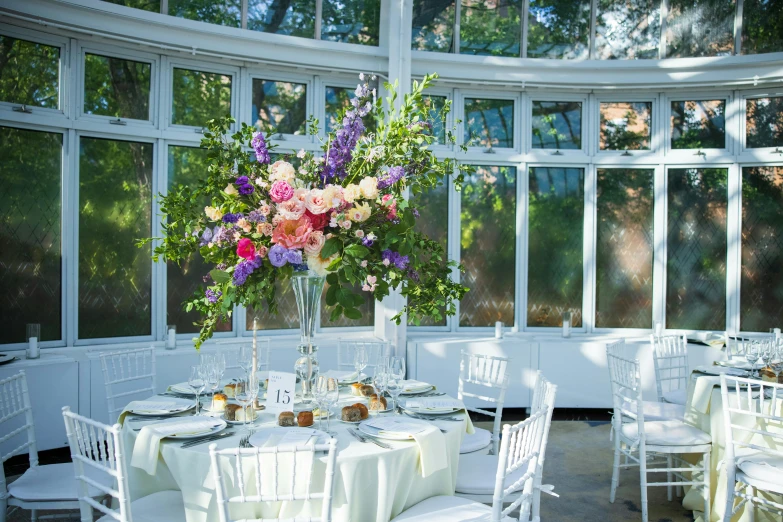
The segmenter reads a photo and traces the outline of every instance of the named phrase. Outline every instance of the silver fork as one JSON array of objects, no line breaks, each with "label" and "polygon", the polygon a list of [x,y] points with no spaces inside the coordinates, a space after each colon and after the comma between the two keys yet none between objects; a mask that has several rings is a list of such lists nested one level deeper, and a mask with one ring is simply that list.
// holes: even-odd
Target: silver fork
[{"label": "silver fork", "polygon": [[347,430],[357,439],[364,443],[373,443],[378,446],[385,449],[392,449],[392,447],[387,444],[374,439],[370,437],[366,437],[358,432],[358,430],[354,429]]}]

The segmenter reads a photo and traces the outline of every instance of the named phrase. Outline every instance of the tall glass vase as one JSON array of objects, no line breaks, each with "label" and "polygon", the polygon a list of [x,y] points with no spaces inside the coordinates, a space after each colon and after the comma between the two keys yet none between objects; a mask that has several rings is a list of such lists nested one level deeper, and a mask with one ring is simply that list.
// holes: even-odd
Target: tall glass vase
[{"label": "tall glass vase", "polygon": [[300,355],[295,364],[295,370],[301,384],[301,398],[304,405],[314,403],[313,389],[318,376],[317,346],[312,343],[313,339],[317,312],[325,281],[324,277],[316,275],[310,272],[294,274],[291,279],[299,315],[301,336],[298,348]]}]

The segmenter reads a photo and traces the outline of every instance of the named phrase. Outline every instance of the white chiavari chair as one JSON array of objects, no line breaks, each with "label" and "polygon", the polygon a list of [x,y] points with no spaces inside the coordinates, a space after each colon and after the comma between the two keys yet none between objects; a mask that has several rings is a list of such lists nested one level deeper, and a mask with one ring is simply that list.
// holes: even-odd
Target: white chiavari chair
[{"label": "white chiavari chair", "polygon": [[[73,465],[73,474],[70,481],[78,483],[78,496],[81,522],[94,522],[94,509],[105,515],[98,522],[185,522],[184,505],[180,491],[161,491],[133,501],[130,500],[124,447],[121,435],[121,426],[117,424],[109,426],[74,413],[67,406],[62,409]],[[99,490],[103,496],[111,497],[112,502],[104,504],[95,500],[92,490]]]},{"label": "white chiavari chair", "polygon": [[[496,455],[473,453],[475,454],[460,455],[455,494],[461,497],[486,504],[492,504],[496,472],[500,458]],[[545,416],[542,426],[542,432],[540,437],[541,447],[537,449],[538,453],[532,492],[534,496],[533,507],[534,516],[538,516],[540,505],[540,493],[544,491],[554,495],[552,485],[542,485],[543,468],[548,437],[555,401],[557,387],[544,378],[543,374],[539,371],[536,378],[531,414],[544,410]]]},{"label": "white chiavari chair", "polygon": [[[529,418],[513,426],[504,425],[494,478],[491,482],[493,486],[492,506],[457,496],[435,496],[418,503],[394,518],[391,522],[509,522],[531,520],[531,512],[534,501],[534,484],[537,462],[540,455],[541,442],[548,413],[545,408],[532,413]],[[518,508],[520,514],[517,520],[509,515]],[[539,522],[538,518],[532,518],[533,522]]]},{"label": "white chiavari chair", "polygon": [[687,351],[687,340],[685,335],[677,336],[659,336],[651,335],[650,338],[652,347],[657,390],[659,401],[682,405],[686,405],[687,397],[687,384],[689,375]]},{"label": "white chiavari chair", "polygon": [[[748,515],[748,520],[754,520],[754,508],[783,516],[783,504],[760,496],[759,490],[783,496],[783,385],[721,374],[721,390],[726,450],[724,460],[727,472],[726,495],[726,505],[722,521],[728,522],[744,507]],[[741,500],[734,506],[737,498]]]},{"label": "white chiavari chair", "polygon": [[[214,442],[210,446],[211,470],[215,485],[218,511],[220,522],[240,522],[230,517],[230,504],[252,504],[287,501],[321,501],[320,516],[311,516],[287,518],[289,522],[330,522],[336,455],[336,439],[332,438],[325,444],[303,445],[295,447],[235,448],[219,450]],[[318,452],[327,452],[326,465],[322,473],[323,477],[315,477]],[[290,476],[287,480],[280,480],[279,471],[283,468],[289,468]],[[319,491],[312,491],[312,484],[323,481],[323,489]],[[251,458],[254,465],[252,475],[246,476],[246,471],[252,468],[246,465]],[[309,461],[308,472],[304,473],[301,464]],[[227,483],[231,483],[236,494],[229,494]],[[253,519],[268,522],[280,520],[277,518]],[[244,518],[241,522],[251,522]]]},{"label": "white chiavari chair", "polygon": [[495,406],[494,412],[479,408],[466,405],[466,410],[493,417],[494,421],[492,432],[481,428],[475,428],[474,434],[465,435],[460,448],[460,454],[485,453],[497,454],[505,396],[508,385],[508,359],[503,357],[485,355],[462,352],[461,356],[458,392],[458,399],[463,401],[467,398],[477,399]]},{"label": "white chiavari chair", "polygon": [[381,360],[382,357],[386,357],[391,355],[391,347],[389,342],[380,340],[368,341],[349,339],[338,339],[338,369],[343,370],[355,370],[354,361],[354,355],[356,348],[364,348],[367,353],[367,358],[368,362],[367,367],[362,371],[366,375],[372,375],[372,371]]},{"label": "white chiavari chair", "polygon": [[[704,520],[709,520],[710,496],[710,467],[711,439],[710,435],[677,419],[653,421],[645,420],[643,404],[639,359],[631,359],[619,354],[619,343],[612,343],[607,349],[607,358],[612,384],[614,413],[612,419],[614,455],[610,502],[614,503],[619,480],[621,454],[626,460],[622,467],[640,467],[642,521],[648,522],[647,488],[651,486],[667,486],[668,499],[672,501],[672,488],[682,486],[701,487],[704,500]],[[680,455],[702,453],[702,465],[692,464],[683,459]],[[648,482],[648,474],[666,473],[666,482]],[[702,473],[702,480],[697,480],[696,473]],[[648,460],[648,456],[661,459]],[[650,467],[659,464],[663,467]],[[687,471],[691,473],[690,477],[686,476]]]},{"label": "white chiavari chair", "polygon": [[[45,465],[39,465],[33,418],[25,372],[21,370],[18,374],[0,381],[0,433],[5,433],[0,439],[0,443],[21,444],[0,458],[0,522],[5,522],[7,508],[11,506],[31,511],[31,520],[37,520],[39,510],[75,510],[79,508],[77,489],[73,479],[73,465],[68,463]],[[12,483],[7,484],[2,464],[11,457],[27,452],[29,456],[29,469]],[[103,493],[93,488],[88,492],[95,497],[100,497]]]},{"label": "white chiavari chair", "polygon": [[147,348],[108,352],[100,354],[108,408],[108,420],[111,424],[116,421],[125,406],[131,401],[133,396],[140,398],[146,398],[156,393],[156,361],[154,347]]}]

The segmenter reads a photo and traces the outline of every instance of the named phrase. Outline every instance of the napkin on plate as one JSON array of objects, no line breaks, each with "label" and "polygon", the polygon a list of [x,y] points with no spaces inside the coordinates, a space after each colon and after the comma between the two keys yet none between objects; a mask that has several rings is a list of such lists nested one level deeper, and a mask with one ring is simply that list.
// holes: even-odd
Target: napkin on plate
[{"label": "napkin on plate", "polygon": [[476,432],[469,415],[465,407],[463,402],[456,399],[448,398],[436,398],[429,398],[409,399],[405,401],[405,407],[415,412],[426,413],[431,413],[450,412],[456,408],[457,410],[453,413],[464,413],[466,421],[466,434],[472,434]]},{"label": "napkin on plate", "polygon": [[414,422],[388,417],[379,417],[367,422],[367,424],[380,430],[382,434],[386,435],[404,437],[414,440],[419,448],[420,455],[419,470],[422,477],[426,477],[437,471],[447,468],[448,462],[445,439],[439,428],[433,425],[421,422]]},{"label": "napkin on plate", "polygon": [[194,390],[186,383],[180,383],[174,384],[169,386],[168,390],[176,393],[190,395],[195,395]]},{"label": "napkin on plate", "polygon": [[697,366],[694,371],[710,375],[715,375],[726,374],[730,376],[734,376],[743,377],[747,376],[747,371],[738,368],[713,365],[714,366]]},{"label": "napkin on plate", "polygon": [[408,393],[425,390],[431,388],[431,385],[428,383],[411,379],[403,382],[403,393]]},{"label": "napkin on plate", "polygon": [[192,400],[180,398],[154,398],[130,402],[126,405],[119,417],[118,423],[123,424],[126,416],[130,413],[140,413],[153,415],[156,414],[167,414],[185,411],[196,403]]},{"label": "napkin on plate", "polygon": [[319,375],[329,378],[335,378],[338,382],[355,381],[358,377],[358,372],[354,371],[330,370]]},{"label": "napkin on plate", "polygon": [[195,435],[203,433],[208,433],[224,423],[220,420],[206,417],[188,417],[174,419],[144,426],[141,430],[135,442],[131,461],[131,465],[144,470],[150,475],[155,475],[158,459],[161,439],[174,435]]}]

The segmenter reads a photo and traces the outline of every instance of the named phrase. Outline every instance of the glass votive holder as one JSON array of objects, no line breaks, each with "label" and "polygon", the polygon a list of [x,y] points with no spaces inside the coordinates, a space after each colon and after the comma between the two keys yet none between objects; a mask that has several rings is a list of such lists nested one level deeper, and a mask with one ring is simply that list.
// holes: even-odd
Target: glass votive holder
[{"label": "glass votive holder", "polygon": [[167,331],[165,339],[165,348],[168,350],[172,350],[176,348],[176,325],[167,325]]},{"label": "glass votive holder", "polygon": [[26,351],[26,359],[36,359],[40,357],[40,350],[39,346],[41,325],[37,323],[26,324],[26,337],[28,345]]},{"label": "glass votive holder", "polygon": [[498,339],[502,339],[503,337],[503,333],[504,323],[501,321],[497,321],[495,324],[495,338]]},{"label": "glass votive holder", "polygon": [[562,313],[562,336],[565,338],[570,338],[571,332],[572,313],[570,311],[566,311]]}]

